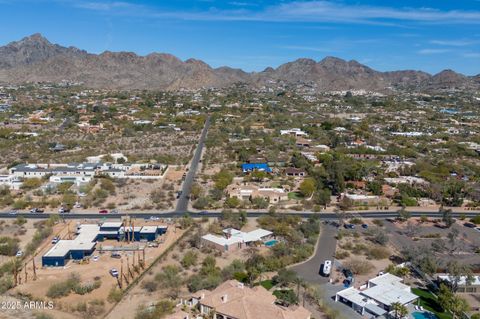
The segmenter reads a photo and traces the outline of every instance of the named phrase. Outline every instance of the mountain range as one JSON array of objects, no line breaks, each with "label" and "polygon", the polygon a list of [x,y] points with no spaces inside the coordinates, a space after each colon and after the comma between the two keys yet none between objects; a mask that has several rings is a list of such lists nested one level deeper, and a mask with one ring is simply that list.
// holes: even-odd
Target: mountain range
[{"label": "mountain range", "polygon": [[313,85],[319,90],[352,90],[356,89],[375,90],[385,90],[392,87],[418,89],[463,88],[480,88],[480,76],[466,76],[447,69],[433,76],[425,72],[409,70],[404,71],[380,72],[353,60],[347,61],[333,57],[327,57],[318,62],[304,58],[283,64],[276,68],[268,68],[261,72],[248,72],[228,67],[213,68],[204,62],[196,59],[181,60],[171,54],[157,53],[141,56],[131,52],[114,52],[106,51],[100,54],[93,54],[74,47],[64,47],[50,42],[38,33],[0,47],[0,82],[11,83],[40,82],[60,82],[64,80],[72,82],[83,82],[87,87],[117,89],[152,89],[173,90],[181,88],[223,87],[237,83],[242,83],[253,86],[274,85],[280,83],[292,85],[303,84]]}]

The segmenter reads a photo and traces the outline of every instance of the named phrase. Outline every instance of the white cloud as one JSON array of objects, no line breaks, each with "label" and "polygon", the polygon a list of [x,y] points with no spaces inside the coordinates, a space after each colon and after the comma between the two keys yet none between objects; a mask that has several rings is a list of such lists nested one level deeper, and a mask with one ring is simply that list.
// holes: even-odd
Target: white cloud
[{"label": "white cloud", "polygon": [[[480,11],[452,10],[443,10],[432,8],[419,7],[415,8],[409,7],[396,8],[385,6],[375,6],[355,4],[344,4],[331,1],[293,1],[270,6],[257,10],[243,8],[236,10],[221,10],[213,7],[207,10],[199,11],[182,11],[162,10],[158,8],[145,6],[123,1],[115,2],[104,1],[100,2],[76,1],[70,1],[75,7],[92,10],[114,13],[133,15],[138,15],[155,18],[169,18],[187,20],[228,21],[254,21],[287,22],[337,22],[371,24],[394,24],[400,22],[415,22],[449,24],[480,24]],[[249,2],[237,2],[237,4],[246,4]]]},{"label": "white cloud", "polygon": [[474,45],[474,44],[478,43],[478,41],[464,40],[431,40],[430,43],[433,44],[447,46],[455,46],[457,47]]},{"label": "white cloud", "polygon": [[435,49],[429,48],[427,49],[423,49],[418,51],[417,53],[423,55],[428,55],[441,54],[450,52],[450,50],[446,49]]},{"label": "white cloud", "polygon": [[461,55],[464,57],[467,58],[476,58],[480,59],[480,52],[468,52]]}]

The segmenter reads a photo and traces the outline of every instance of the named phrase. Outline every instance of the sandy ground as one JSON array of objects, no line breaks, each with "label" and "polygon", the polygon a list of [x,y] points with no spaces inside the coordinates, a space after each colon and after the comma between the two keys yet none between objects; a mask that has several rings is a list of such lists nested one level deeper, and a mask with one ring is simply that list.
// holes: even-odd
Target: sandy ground
[{"label": "sandy ground", "polygon": [[[109,253],[100,254],[96,251],[93,255],[98,255],[100,259],[96,262],[90,261],[89,263],[81,264],[70,261],[64,268],[41,268],[41,256],[52,247],[50,237],[35,258],[35,263],[37,267],[37,280],[33,280],[33,271],[31,262],[27,265],[28,277],[28,281],[23,283],[9,292],[12,294],[29,294],[34,300],[50,300],[46,295],[49,288],[52,284],[66,280],[71,274],[75,273],[80,276],[82,284],[93,282],[95,277],[100,278],[101,282],[101,286],[92,292],[84,295],[78,295],[73,293],[68,296],[54,300],[55,306],[55,310],[70,313],[72,312],[72,308],[82,302],[88,302],[95,299],[101,300],[105,300],[105,308],[106,312],[112,305],[106,302],[107,297],[112,287],[117,285],[117,280],[109,274],[109,270],[114,267],[120,271],[122,263],[124,272],[127,272],[127,261],[132,268],[135,255],[135,264],[138,264],[139,253],[127,252],[122,253],[122,259],[117,259],[111,258]],[[159,237],[160,244],[158,248],[145,248],[145,254],[146,267],[153,262],[156,258],[178,239],[180,232],[175,232],[172,224],[166,234]],[[73,230],[76,222],[65,223],[58,224],[55,228],[55,234],[59,234],[63,238],[69,238],[68,229]],[[101,243],[103,246],[112,245],[128,245],[125,243],[120,243],[116,241],[106,241]],[[145,224],[161,224],[158,222],[144,222]],[[57,318],[64,318],[64,316],[58,316]],[[140,274],[133,274],[136,277]]]},{"label": "sandy ground", "polygon": [[[200,263],[208,254],[194,248],[182,248],[183,245],[180,241],[169,254],[149,271],[137,286],[135,286],[111,312],[106,318],[109,319],[129,319],[134,317],[137,309],[142,305],[149,305],[163,298],[167,297],[167,291],[160,289],[154,292],[148,292],[142,288],[142,283],[153,280],[157,273],[162,272],[162,268],[168,265],[176,265],[181,267],[179,262],[187,251],[193,249],[198,255],[198,260],[197,265],[181,273],[181,277],[185,279],[194,274],[196,270],[200,268]],[[247,257],[244,250],[237,251],[215,255],[216,259],[216,265],[221,268],[226,266],[236,259],[245,260]],[[249,218],[247,224],[242,230],[247,231],[251,230],[257,227],[256,219]],[[179,292],[180,296],[189,296],[190,294],[187,289],[185,282]],[[268,251],[268,247],[259,247],[259,253]],[[202,225],[205,230],[208,226],[208,222]],[[213,222],[214,219],[210,219],[209,222]],[[266,274],[264,278],[269,278]],[[188,240],[185,237],[184,241]]]}]

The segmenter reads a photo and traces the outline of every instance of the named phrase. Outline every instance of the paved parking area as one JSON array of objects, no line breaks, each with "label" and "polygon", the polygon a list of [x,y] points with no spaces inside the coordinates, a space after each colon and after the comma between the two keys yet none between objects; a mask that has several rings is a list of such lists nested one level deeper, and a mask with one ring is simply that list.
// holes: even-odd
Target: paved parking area
[{"label": "paved parking area", "polygon": [[324,284],[328,282],[328,277],[323,277],[319,274],[321,265],[326,259],[333,260],[336,247],[336,240],[337,228],[331,225],[322,224],[317,249],[314,256],[308,261],[302,264],[290,268],[295,271],[299,277],[303,278],[307,282],[313,284]]}]

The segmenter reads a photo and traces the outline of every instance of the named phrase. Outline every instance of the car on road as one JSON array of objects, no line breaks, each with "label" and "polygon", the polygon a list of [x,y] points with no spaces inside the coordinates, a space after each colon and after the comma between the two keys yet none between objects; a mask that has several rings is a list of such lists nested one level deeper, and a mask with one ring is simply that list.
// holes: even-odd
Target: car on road
[{"label": "car on road", "polygon": [[176,198],[179,199],[183,193],[183,191],[178,191],[177,194]]},{"label": "car on road", "polygon": [[54,244],[59,243],[57,242],[61,239],[57,236],[55,236],[54,238],[53,236],[51,243]]},{"label": "car on road", "polygon": [[161,219],[157,216],[150,216],[149,220],[153,221],[157,221]]},{"label": "car on road", "polygon": [[17,257],[22,257],[23,256],[23,252],[24,251],[21,250],[17,251],[16,256]]},{"label": "car on road", "polygon": [[116,279],[119,275],[119,273],[117,269],[115,268],[111,268],[109,272],[113,278],[114,276]]},{"label": "car on road", "polygon": [[332,261],[330,260],[325,260],[321,268],[322,274],[322,275],[326,277],[330,276],[332,265]]},{"label": "car on road", "polygon": [[118,214],[119,213],[118,210],[114,210],[116,209],[112,210],[109,212],[112,214]]},{"label": "car on road", "polygon": [[10,211],[9,214],[12,215],[17,215],[18,212],[14,210],[12,211]]},{"label": "car on road", "polygon": [[99,211],[99,214],[108,214],[108,210],[104,209],[103,209]]},{"label": "car on road", "polygon": [[71,210],[68,208],[61,207],[58,212],[61,214],[70,213]]}]

